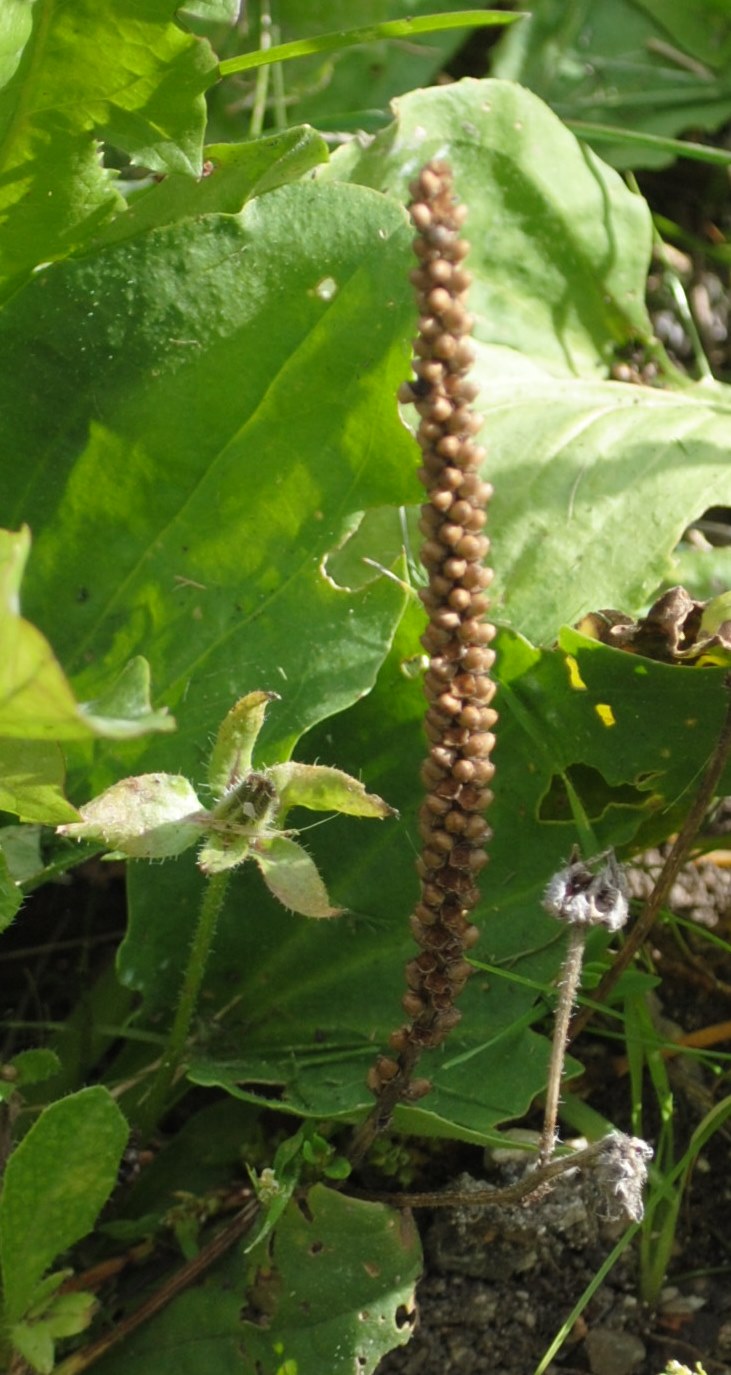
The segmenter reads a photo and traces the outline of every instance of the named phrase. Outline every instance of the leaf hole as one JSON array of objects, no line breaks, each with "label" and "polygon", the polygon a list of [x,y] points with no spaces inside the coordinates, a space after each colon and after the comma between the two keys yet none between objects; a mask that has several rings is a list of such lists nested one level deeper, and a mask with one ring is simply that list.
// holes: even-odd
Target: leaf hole
[{"label": "leaf hole", "polygon": [[[300,1212],[306,1221],[311,1224],[314,1222],[314,1216],[310,1208],[306,1198],[302,1197],[297,1199],[297,1206]],[[313,1243],[315,1246],[317,1243]]]},{"label": "leaf hole", "polygon": [[263,1330],[269,1328],[271,1320],[270,1315],[266,1313],[254,1303],[248,1303],[240,1309],[239,1317],[240,1321],[259,1328]]},{"label": "leaf hole", "polygon": [[568,824],[573,818],[570,799],[564,779],[568,780],[581,802],[588,817],[593,821],[599,820],[610,807],[632,807],[638,809],[646,809],[648,802],[647,795],[631,784],[611,785],[596,768],[582,764],[568,766],[564,774],[554,774],[547,790],[541,800],[538,811],[539,821]]},{"label": "leaf hole", "polygon": [[247,1295],[247,1300],[238,1313],[240,1321],[262,1329],[268,1329],[271,1324],[271,1296],[269,1289],[271,1282],[271,1274],[261,1277],[263,1272],[259,1271],[253,1284]]}]

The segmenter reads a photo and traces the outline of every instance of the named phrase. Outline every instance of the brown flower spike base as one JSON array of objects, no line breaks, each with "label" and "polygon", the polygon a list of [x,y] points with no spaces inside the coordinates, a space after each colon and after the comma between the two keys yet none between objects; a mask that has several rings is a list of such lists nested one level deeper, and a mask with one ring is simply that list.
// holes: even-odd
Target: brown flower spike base
[{"label": "brown flower spike base", "polygon": [[471,277],[462,264],[470,246],[459,236],[466,212],[453,197],[451,169],[443,163],[428,163],[412,186],[411,217],[417,232],[413,247],[420,264],[411,274],[420,315],[413,367],[417,379],[402,386],[399,399],[413,404],[421,417],[417,438],[424,457],[419,475],[429,497],[421,509],[421,560],[430,575],[428,585],[420,594],[430,620],[421,641],[430,658],[424,685],[427,702],[425,728],[431,746],[421,774],[427,795],[419,813],[423,846],[418,864],[422,895],[411,918],[412,933],[422,952],[405,966],[408,989],[402,1002],[410,1021],[390,1036],[395,1057],[381,1056],[369,1072],[368,1083],[377,1100],[374,1112],[357,1135],[352,1155],[360,1159],[399,1101],[413,1101],[430,1091],[430,1081],[411,1078],[422,1049],[438,1046],[461,1018],[454,1004],[472,969],[463,956],[479,936],[468,916],[479,896],[475,880],[488,859],[484,846],[490,832],[482,815],[491,800],[493,726],[498,716],[490,705],[496,688],[491,678],[493,626],[484,619],[492,573],[483,565],[490,544],[483,531],[491,488],[478,474],[485,452],[473,440],[482,420],[471,408],[478,388],[466,377],[475,356],[468,338],[473,325],[465,304]]}]

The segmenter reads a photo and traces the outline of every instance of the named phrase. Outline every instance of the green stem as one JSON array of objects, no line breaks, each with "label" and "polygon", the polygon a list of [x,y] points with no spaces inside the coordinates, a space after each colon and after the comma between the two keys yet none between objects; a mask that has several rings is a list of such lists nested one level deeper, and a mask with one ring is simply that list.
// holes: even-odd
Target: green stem
[{"label": "green stem", "polygon": [[218,71],[221,77],[260,66],[310,55],[340,50],[346,47],[388,39],[409,39],[418,34],[444,31],[461,27],[477,28],[509,25],[528,16],[522,12],[514,13],[471,10],[453,13],[443,13],[383,22],[352,30],[336,31],[267,48],[263,45],[256,51],[221,61]]},{"label": "green stem", "polygon": [[582,141],[590,142],[632,145],[668,153],[676,157],[683,157],[716,165],[728,166],[731,161],[731,154],[728,149],[713,147],[616,126],[566,118],[565,123]]},{"label": "green stem", "polygon": [[158,1065],[156,1074],[149,1091],[141,1104],[136,1125],[143,1141],[148,1139],[166,1109],[169,1092],[183,1056],[214,936],[227,889],[230,874],[226,872],[214,876],[207,881],[199,911],[196,927],[189,955],[180,997],[165,1049]]},{"label": "green stem", "polygon": [[[274,127],[278,130],[283,130],[287,128],[287,118],[284,76],[284,69],[282,63],[277,63],[272,66],[273,116]],[[280,34],[280,27],[272,24],[272,46],[279,46]]]},{"label": "green stem", "polygon": [[[263,129],[269,86],[270,68],[267,64],[259,68],[255,83],[254,101],[250,123],[249,138],[254,139],[260,137]],[[271,21],[268,0],[262,0],[260,22],[260,36],[259,49],[261,53],[266,53],[272,48]]]}]

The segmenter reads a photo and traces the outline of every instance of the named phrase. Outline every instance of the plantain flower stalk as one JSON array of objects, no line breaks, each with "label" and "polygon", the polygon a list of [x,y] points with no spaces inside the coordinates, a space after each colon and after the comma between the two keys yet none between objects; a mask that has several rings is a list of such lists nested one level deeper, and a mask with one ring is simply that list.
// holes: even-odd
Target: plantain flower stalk
[{"label": "plantain flower stalk", "polygon": [[467,377],[475,355],[468,337],[473,323],[465,301],[471,277],[462,264],[470,246],[460,235],[466,212],[453,196],[451,168],[439,161],[426,165],[412,187],[411,218],[417,232],[413,247],[419,263],[411,275],[420,314],[413,366],[415,380],[402,386],[398,399],[413,404],[421,417],[417,437],[423,456],[419,476],[426,492],[419,525],[425,539],[419,554],[430,579],[420,595],[430,620],[421,641],[430,659],[423,684],[427,701],[425,728],[430,748],[421,773],[426,795],[418,816],[422,846],[418,865],[421,893],[410,924],[420,952],[406,967],[407,990],[402,1003],[409,1020],[389,1037],[394,1056],[380,1056],[369,1073],[368,1083],[377,1100],[376,1109],[355,1139],[355,1157],[362,1155],[370,1140],[388,1121],[397,1101],[412,1101],[430,1091],[430,1081],[411,1078],[422,1049],[438,1046],[461,1018],[455,1003],[472,969],[464,956],[479,937],[469,915],[478,900],[477,877],[487,861],[485,845],[490,833],[483,814],[491,798],[495,683],[491,680],[493,627],[485,618],[492,572],[484,563],[490,545],[483,529],[492,488],[479,477],[485,451],[473,440],[482,420],[472,409],[478,387]]}]

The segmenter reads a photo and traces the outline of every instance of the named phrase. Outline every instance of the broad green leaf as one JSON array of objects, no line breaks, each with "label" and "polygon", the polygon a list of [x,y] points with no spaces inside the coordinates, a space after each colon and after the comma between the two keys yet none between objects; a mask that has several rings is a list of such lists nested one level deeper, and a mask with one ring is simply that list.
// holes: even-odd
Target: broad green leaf
[{"label": "broad green leaf", "polygon": [[728,120],[731,103],[731,18],[727,8],[710,0],[630,0],[534,0],[531,19],[508,32],[495,50],[491,69],[496,77],[520,81],[546,100],[562,118],[620,126],[618,140],[608,147],[603,139],[599,151],[617,166],[659,166],[672,159],[668,151],[621,143],[621,125],[636,133],[642,131],[659,135],[678,135],[687,130],[711,130]]},{"label": "broad green leaf", "polygon": [[731,15],[726,0],[704,0],[689,7],[680,0],[637,0],[638,5],[659,24],[676,47],[680,56],[688,55],[715,70],[731,66]]},{"label": "broad green leaf", "polygon": [[58,742],[103,735],[121,739],[138,736],[149,730],[168,731],[175,728],[173,719],[164,711],[155,713],[149,703],[149,667],[140,657],[125,667],[99,700],[85,704],[79,704],[47,640],[36,627],[22,617],[19,611],[20,588],[30,548],[29,530],[25,526],[16,534],[0,530],[0,639],[4,648],[0,671],[0,807],[27,821],[40,821],[51,824],[75,819],[78,815],[62,795],[66,769]]},{"label": "broad green leaf", "polygon": [[35,825],[6,825],[0,829],[0,849],[13,879],[19,883],[23,883],[37,874],[44,868],[44,863],[41,851],[42,827]]},{"label": "broad green leaf", "polygon": [[[604,646],[572,629],[564,628],[560,635],[561,650],[575,661],[581,686],[571,690],[577,733],[588,734],[592,716],[605,723],[603,729],[593,730],[592,758],[611,786],[626,780],[629,760],[634,760],[635,785],[653,810],[687,803],[688,789],[697,786],[720,732],[726,707],[725,671],[713,668],[698,670],[681,665],[667,665]],[[612,720],[598,709],[605,702],[610,709]],[[729,780],[725,777],[718,789],[721,793]],[[578,723],[579,712],[583,718],[583,728]]]},{"label": "broad green leaf", "polygon": [[343,909],[331,906],[325,886],[311,857],[295,841],[280,835],[252,854],[272,895],[286,908],[298,914],[315,918],[329,918],[341,915]]},{"label": "broad green leaf", "polygon": [[265,748],[285,758],[303,728],[345,706],[369,688],[387,649],[403,602],[403,590],[385,577],[352,594],[333,586],[322,566],[362,510],[405,498],[416,459],[392,398],[405,369],[410,309],[402,278],[409,236],[401,208],[368,189],[306,185],[280,188],[246,206],[240,217],[213,216],[168,227],[83,260],[54,266],[18,293],[0,317],[2,441],[26,454],[22,475],[8,464],[0,477],[4,510],[24,512],[36,536],[27,598],[32,614],[53,629],[54,643],[82,696],[93,697],[130,658],[144,651],[167,706],[185,703],[184,724],[174,741],[107,754],[81,796],[102,790],[121,773],[163,771],[199,775],[212,733],[236,699],[248,690],[275,690],[283,697],[264,728]]},{"label": "broad green leaf", "polygon": [[179,172],[171,172],[163,179],[131,195],[126,213],[116,215],[93,239],[94,250],[137,237],[161,226],[180,222],[191,216],[218,213],[238,213],[247,200],[299,178],[328,157],[327,145],[317,131],[304,126],[247,143],[221,144],[205,148],[202,177],[194,179]]},{"label": "broad green leaf", "polygon": [[17,534],[0,530],[0,637],[4,648],[0,667],[0,737],[47,739],[76,738],[88,735],[89,729],[80,721],[79,708],[64,674],[44,636],[19,614],[20,590],[30,549],[30,531],[24,526]]},{"label": "broad green leaf", "polygon": [[317,1185],[308,1194],[306,1211],[292,1202],[274,1233],[245,1258],[234,1248],[199,1284],[174,1299],[166,1309],[131,1335],[124,1345],[98,1363],[99,1375],[175,1375],[181,1368],[181,1352],[194,1349],[195,1368],[211,1375],[257,1375],[257,1371],[281,1375],[350,1375],[354,1370],[373,1375],[383,1354],[409,1339],[414,1302],[414,1291],[421,1267],[421,1249],[413,1220],[382,1205],[363,1203]]},{"label": "broad green leaf", "polygon": [[123,202],[99,156],[99,140],[113,145],[141,164],[158,171],[200,174],[205,91],[215,72],[215,61],[207,44],[184,33],[174,22],[175,0],[150,0],[142,12],[113,0],[78,0],[72,7],[51,5],[50,0],[41,0],[32,7],[32,27],[16,12],[9,27],[14,49],[23,43],[22,57],[0,95],[0,140],[2,147],[0,209],[4,222],[0,267],[0,282],[16,283],[38,264],[57,259],[87,241],[114,210],[123,210]]},{"label": "broad green leaf", "polygon": [[334,811],[355,816],[383,819],[394,815],[393,809],[382,798],[367,793],[363,783],[338,769],[326,766],[290,762],[273,766],[271,777],[278,790],[282,817],[292,808],[298,806],[320,811]]},{"label": "broad green leaf", "polygon": [[[273,1251],[265,1241],[250,1257],[249,1282],[255,1286],[251,1296],[274,1310],[268,1331],[252,1320],[243,1324],[242,1343],[246,1375],[266,1367],[275,1351],[296,1371],[312,1371],[316,1362],[334,1375],[344,1375],[354,1369],[372,1375],[385,1352],[405,1343],[411,1332],[411,1322],[402,1314],[413,1315],[415,1285],[421,1271],[421,1252],[415,1223],[392,1210],[347,1198],[318,1185],[308,1193],[308,1215],[292,1203],[276,1231]],[[261,1272],[276,1257],[266,1280]]]},{"label": "broad green leaf", "polygon": [[15,880],[11,875],[5,854],[0,851],[0,931],[4,930],[10,925],[17,913],[22,903],[22,894]]},{"label": "broad green leaf", "polygon": [[0,1255],[5,1301],[5,1318],[9,1325],[19,1320],[32,1302],[36,1285],[54,1259],[90,1231],[116,1180],[118,1164],[129,1133],[123,1117],[107,1090],[97,1085],[56,1102],[47,1107],[11,1155],[5,1171],[0,1202]]},{"label": "broad green leaf", "polygon": [[47,741],[0,738],[0,809],[18,816],[21,821],[53,825],[78,818],[78,812],[64,797],[66,771],[64,759],[60,745]]},{"label": "broad green leaf", "polygon": [[95,735],[107,735],[117,738],[136,736],[148,730],[170,731],[176,723],[164,712],[153,713],[149,701],[149,667],[141,656],[124,665],[110,687],[108,679],[99,698],[84,704],[78,703],[61,667],[42,633],[20,615],[19,606],[21,586],[30,549],[30,533],[25,525],[17,534],[0,530],[0,636],[3,646],[3,657],[0,666],[0,737],[9,744],[15,739],[23,746],[32,741],[52,741],[81,739]]},{"label": "broad green leaf", "polygon": [[688,524],[711,506],[731,503],[731,475],[725,449],[731,414],[731,388],[698,384],[675,392],[609,382],[563,381],[535,374],[517,399],[515,381],[509,381],[511,361],[488,352],[481,356],[476,376],[482,381],[486,420],[481,434],[491,447],[484,471],[496,487],[490,515],[494,544],[496,614],[537,642],[549,643],[563,622],[574,623],[587,611],[610,605],[630,611],[640,608],[668,573],[672,553]]},{"label": "broad green leaf", "polygon": [[320,175],[379,181],[403,196],[414,166],[437,152],[448,155],[455,168],[456,189],[470,210],[465,233],[473,245],[467,262],[474,276],[470,305],[476,319],[477,361],[475,370],[485,422],[480,436],[488,451],[484,472],[496,489],[490,515],[497,615],[537,642],[550,642],[562,625],[601,605],[636,609],[666,575],[671,554],[687,524],[712,505],[731,505],[731,473],[726,456],[731,390],[719,384],[692,384],[668,375],[664,390],[605,381],[618,350],[632,339],[651,343],[652,331],[643,300],[650,247],[649,210],[530,93],[501,81],[465,81],[444,89],[413,93],[397,102],[397,121],[364,151],[348,148],[338,152]]},{"label": "broad green leaf", "polygon": [[210,23],[219,23],[234,24],[239,17],[242,7],[242,0],[185,0],[180,9],[181,16],[187,16],[200,19]]},{"label": "broad green leaf", "polygon": [[[454,171],[455,189],[470,211],[464,235],[473,245],[467,262],[474,278],[470,294],[470,311],[475,317],[477,339],[509,349],[517,371],[521,356],[555,375],[593,377],[604,375],[618,348],[632,340],[649,340],[651,329],[644,302],[644,284],[651,251],[651,220],[646,202],[629,191],[619,176],[579,143],[543,103],[531,93],[507,82],[465,80],[450,86],[412,92],[394,102],[395,121],[366,148],[355,142],[339,149],[317,175],[324,180],[341,178],[385,188],[405,201],[414,172],[432,156],[448,157]],[[530,386],[531,376],[527,370],[521,378],[521,399]]]},{"label": "broad green leaf", "polygon": [[31,9],[26,0],[6,0],[2,17],[2,28],[0,32],[0,87],[5,86],[16,71],[32,28],[32,16]]},{"label": "broad green leaf", "polygon": [[[501,715],[499,744],[496,750],[496,801],[489,817],[494,828],[488,909],[502,909],[505,918],[539,892],[558,861],[567,856],[576,835],[565,780],[576,789],[595,834],[598,849],[630,847],[644,828],[654,838],[671,833],[699,780],[721,727],[725,708],[722,670],[665,665],[605,646],[565,627],[561,633],[559,650],[538,651],[520,637],[504,630],[498,638]],[[512,817],[520,817],[521,863],[518,875],[511,855]],[[510,890],[495,900],[513,872]]]}]

